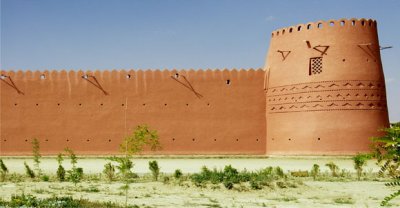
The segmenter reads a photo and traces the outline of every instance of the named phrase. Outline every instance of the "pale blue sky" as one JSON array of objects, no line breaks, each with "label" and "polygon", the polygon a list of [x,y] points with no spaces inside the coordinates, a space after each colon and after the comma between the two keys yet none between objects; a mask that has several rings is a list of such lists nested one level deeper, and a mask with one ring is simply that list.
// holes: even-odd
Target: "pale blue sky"
[{"label": "pale blue sky", "polygon": [[1,41],[0,68],[5,70],[28,69],[34,70],[55,69],[158,69],[170,68],[186,69],[193,68],[258,68],[263,66],[266,53],[268,48],[271,31],[279,28],[312,21],[356,17],[372,18],[378,21],[380,44],[384,46],[390,45],[394,47],[381,52],[387,85],[388,102],[391,121],[400,121],[400,98],[399,94],[400,84],[400,0],[379,1],[375,0],[339,0],[333,1],[311,0],[277,0],[273,1],[249,0],[144,0],[140,1],[130,0],[1,0]]}]

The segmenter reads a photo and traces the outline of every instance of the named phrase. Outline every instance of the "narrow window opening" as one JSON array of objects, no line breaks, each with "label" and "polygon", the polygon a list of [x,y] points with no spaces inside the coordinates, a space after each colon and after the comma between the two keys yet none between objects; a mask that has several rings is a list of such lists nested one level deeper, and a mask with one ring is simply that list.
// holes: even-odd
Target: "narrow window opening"
[{"label": "narrow window opening", "polygon": [[127,79],[130,79],[131,77],[130,73],[129,75],[128,73],[126,76]]},{"label": "narrow window opening", "polygon": [[310,29],[312,29],[312,25],[310,24],[308,24],[307,27],[308,31]]},{"label": "narrow window opening", "polygon": [[37,104],[36,102],[36,106],[39,106],[38,102]]},{"label": "narrow window opening", "polygon": [[121,104],[121,106],[124,106],[126,104]]},{"label": "narrow window opening", "polygon": [[85,141],[89,142],[91,140],[88,139]]},{"label": "narrow window opening", "polygon": [[218,139],[214,139],[215,143],[217,140]]},{"label": "narrow window opening", "polygon": [[167,106],[167,103],[165,103],[164,106]]},{"label": "narrow window opening", "polygon": [[298,26],[298,29],[296,30],[301,31],[301,26]]},{"label": "narrow window opening", "polygon": [[285,30],[283,28],[282,35],[286,34],[285,33]]},{"label": "narrow window opening", "polygon": [[65,140],[68,142],[69,142],[69,139]]},{"label": "narrow window opening", "polygon": [[290,141],[291,141],[291,138],[287,139]]},{"label": "narrow window opening", "polygon": [[186,106],[189,106],[188,102],[187,104],[186,102]]},{"label": "narrow window opening", "polygon": [[321,140],[319,137],[318,140]]},{"label": "narrow window opening", "polygon": [[259,140],[260,139],[256,139],[257,143]]},{"label": "narrow window opening", "polygon": [[17,106],[19,104],[16,103],[13,105]]},{"label": "narrow window opening", "polygon": [[101,103],[100,106],[103,106],[103,103]]},{"label": "narrow window opening", "polygon": [[60,106],[60,103],[57,103],[58,106]]},{"label": "narrow window opening", "polygon": [[88,79],[88,75],[83,75],[82,78],[87,79]]},{"label": "narrow window opening", "polygon": [[345,60],[347,59],[342,59],[343,62],[347,61]]},{"label": "narrow window opening", "polygon": [[237,143],[239,140],[240,139],[236,139]]},{"label": "narrow window opening", "polygon": [[289,33],[292,33],[293,29],[294,28],[290,28],[289,31]]},{"label": "narrow window opening", "polygon": [[195,138],[193,138],[192,141],[195,141]]},{"label": "narrow window opening", "polygon": [[318,23],[317,26],[317,28],[322,28],[323,27],[322,23]]},{"label": "narrow window opening", "polygon": [[41,74],[40,77],[40,79],[45,79],[47,77],[43,74]]},{"label": "narrow window opening", "polygon": [[179,74],[177,73],[175,73],[174,76],[175,78],[179,78]]},{"label": "narrow window opening", "polygon": [[229,79],[227,79],[226,82],[227,85],[230,85],[231,84],[231,80]]},{"label": "narrow window opening", "polygon": [[28,142],[27,138],[26,140],[25,138],[25,142]]},{"label": "narrow window opening", "polygon": [[356,22],[353,20],[352,19],[351,25],[354,26],[355,26]]},{"label": "narrow window opening", "polygon": [[48,139],[44,140],[47,142],[48,142]]},{"label": "narrow window opening", "polygon": [[342,26],[346,25],[345,24],[345,21],[341,21],[340,24]]},{"label": "narrow window opening", "polygon": [[145,106],[147,104],[144,103],[141,105]]},{"label": "narrow window opening", "polygon": [[365,26],[365,21],[361,21],[361,25],[364,26]]},{"label": "narrow window opening", "polygon": [[172,141],[175,141],[175,138],[172,138]]},{"label": "narrow window opening", "polygon": [[81,102],[80,104],[79,102],[79,106],[82,106]]},{"label": "narrow window opening", "polygon": [[334,26],[334,22],[330,22],[330,26]]},{"label": "narrow window opening", "polygon": [[111,139],[109,139],[108,142],[111,142]]},{"label": "narrow window opening", "polygon": [[277,36],[279,36],[279,31],[277,31]]}]

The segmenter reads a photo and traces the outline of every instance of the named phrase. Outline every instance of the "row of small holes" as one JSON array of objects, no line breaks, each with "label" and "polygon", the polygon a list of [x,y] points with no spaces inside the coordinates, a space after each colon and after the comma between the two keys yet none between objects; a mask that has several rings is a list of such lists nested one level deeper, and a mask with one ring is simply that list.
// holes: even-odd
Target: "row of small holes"
[{"label": "row of small holes", "polygon": [[[195,141],[197,140],[194,138],[192,138],[193,143]],[[172,141],[176,141],[176,139],[174,138],[172,138]],[[218,139],[214,139],[215,143],[217,140]],[[236,139],[237,143],[239,140],[240,139]],[[256,139],[257,143],[259,140],[260,139]]]},{"label": "row of small holes", "polygon": [[[312,25],[310,24],[308,24],[306,28],[308,29],[306,30],[312,29]],[[322,23],[318,23],[317,26],[317,28],[321,28],[323,27]],[[344,26],[345,25],[345,21],[340,21],[340,26]],[[351,25],[354,26],[356,25],[356,23],[353,19],[353,21],[351,21]],[[329,26],[333,27],[335,23],[330,21]],[[297,29],[297,31],[301,31],[302,27],[303,26],[298,26]],[[365,21],[361,21],[361,25],[363,26],[367,25],[365,23]],[[292,33],[293,29],[294,28],[289,28],[289,33]],[[282,35],[285,34],[285,29],[282,30]],[[372,26],[372,21],[370,21],[368,25],[371,26]],[[279,31],[277,31],[276,33],[277,37],[279,35]],[[274,33],[272,33],[272,38],[274,35]]]},{"label": "row of small holes", "polygon": [[[14,106],[17,106],[18,104],[19,103],[14,103]],[[57,102],[57,106],[59,106],[62,104],[58,103]],[[101,103],[100,102],[100,106],[102,106],[105,104]],[[80,106],[82,106],[82,103],[77,104]],[[207,103],[207,106],[210,106],[210,103]],[[37,103],[34,105],[39,106],[39,104]],[[146,104],[144,103],[141,105],[146,106]],[[184,105],[189,106],[189,104],[187,103]],[[125,104],[121,104],[121,106],[125,106]],[[164,106],[167,106],[167,103],[165,103]]]},{"label": "row of small holes", "polygon": [[[291,141],[293,139],[290,138],[287,140]],[[322,139],[318,138],[316,139],[319,141]],[[275,140],[273,137],[272,140]],[[258,141],[258,140],[257,139],[257,141]]]},{"label": "row of small holes", "polygon": [[[108,142],[111,142],[113,140],[109,139],[108,138]],[[8,140],[5,139],[2,141],[6,142]],[[48,142],[50,140],[47,139],[44,141]],[[85,140],[88,142],[90,142],[90,139]],[[28,142],[28,139],[25,139],[25,142]],[[68,142],[71,140],[67,139],[65,140]]]},{"label": "row of small holes", "polygon": [[[173,138],[172,137],[172,141],[174,141],[177,139]],[[109,139],[108,138],[108,142],[110,142],[113,140]],[[8,140],[5,139],[2,141],[6,142]],[[50,140],[47,139],[44,141],[48,142]],[[71,140],[68,139],[65,141],[69,142]],[[90,139],[85,140],[88,142],[90,142]],[[28,142],[28,139],[25,139],[25,142]],[[195,141],[195,138],[193,138],[192,141]],[[214,139],[215,143],[217,140],[218,139]],[[236,139],[237,143],[239,140],[240,139]],[[256,139],[257,143],[259,140],[260,139]],[[320,140],[319,137],[318,140]],[[272,140],[274,140],[273,138]]]}]

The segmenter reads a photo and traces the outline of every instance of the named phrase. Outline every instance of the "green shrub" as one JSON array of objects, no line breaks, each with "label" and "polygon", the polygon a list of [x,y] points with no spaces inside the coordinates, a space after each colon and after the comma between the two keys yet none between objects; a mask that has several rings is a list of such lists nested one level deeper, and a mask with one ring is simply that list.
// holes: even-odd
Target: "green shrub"
[{"label": "green shrub", "polygon": [[72,169],[67,171],[68,173],[68,180],[74,183],[75,186],[82,180],[83,176],[83,169],[79,167],[73,167]]},{"label": "green shrub", "polygon": [[176,169],[174,173],[174,178],[176,179],[180,179],[181,178],[183,174],[181,170],[180,169]]},{"label": "green shrub", "polygon": [[62,182],[63,181],[65,181],[65,176],[66,172],[63,166],[62,165],[63,158],[62,153],[59,153],[57,156],[58,168],[56,173],[57,177],[58,180]]},{"label": "green shrub", "polygon": [[41,175],[42,182],[43,181],[48,182],[50,178],[48,175]]},{"label": "green shrub", "polygon": [[59,165],[56,173],[57,177],[58,180],[62,182],[63,181],[65,181],[65,176],[66,172],[63,166],[61,165]]},{"label": "green shrub", "polygon": [[285,177],[285,175],[282,169],[282,167],[281,169],[278,165],[278,167],[275,167],[275,173],[278,177],[283,178]]},{"label": "green shrub", "polygon": [[[71,197],[56,197],[54,196],[49,198],[41,199],[36,198],[35,196],[22,194],[23,195],[12,195],[11,200],[9,201],[5,201],[0,199],[0,207],[28,207],[63,208],[100,208],[104,207],[111,208],[121,208],[122,206],[112,202],[91,202],[85,199],[74,199]],[[132,206],[128,206],[126,207],[138,208],[137,204]]]},{"label": "green shrub", "polygon": [[254,179],[250,180],[250,185],[251,189],[256,190],[262,189],[262,186],[259,181],[258,181]]},{"label": "green shrub", "polygon": [[115,169],[114,165],[110,162],[109,162],[105,164],[104,167],[103,173],[104,173],[109,181],[113,181],[115,176]]},{"label": "green shrub", "polygon": [[35,173],[34,172],[25,161],[24,163],[26,174],[27,176],[31,178],[35,178]]},{"label": "green shrub", "polygon": [[354,167],[357,173],[357,179],[360,180],[363,171],[363,167],[367,164],[367,162],[371,157],[371,155],[367,154],[361,154],[359,153],[352,158],[354,162]]},{"label": "green shrub", "polygon": [[320,166],[318,164],[314,164],[310,172],[310,173],[314,180],[316,180],[316,177],[319,175],[320,171]]},{"label": "green shrub", "polygon": [[226,187],[224,188],[231,189],[235,186],[234,185],[233,182],[228,180],[224,180],[223,185]]},{"label": "green shrub", "polygon": [[34,162],[34,166],[38,176],[42,175],[41,174],[40,163],[41,162],[40,160],[41,156],[40,151],[40,146],[39,142],[37,138],[34,138],[32,142],[32,149]]},{"label": "green shrub", "polygon": [[158,180],[159,172],[160,174],[160,169],[158,165],[157,161],[149,161],[149,168],[152,174],[154,180],[156,181]]}]

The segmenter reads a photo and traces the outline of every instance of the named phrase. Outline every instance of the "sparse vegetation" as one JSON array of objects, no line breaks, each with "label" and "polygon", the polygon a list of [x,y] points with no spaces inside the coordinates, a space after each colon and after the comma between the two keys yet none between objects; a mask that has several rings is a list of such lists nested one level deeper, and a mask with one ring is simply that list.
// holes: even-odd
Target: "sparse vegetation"
[{"label": "sparse vegetation", "polygon": [[36,172],[37,176],[39,177],[41,176],[40,161],[41,157],[40,150],[40,144],[37,138],[34,138],[32,141],[32,151],[33,155],[34,165]]},{"label": "sparse vegetation", "polygon": [[158,179],[158,177],[160,173],[160,169],[158,165],[157,161],[149,161],[149,169],[151,172],[154,180],[157,181]]},{"label": "sparse vegetation", "polygon": [[357,173],[357,179],[360,180],[362,175],[363,169],[367,162],[371,157],[369,154],[357,154],[352,158],[354,162],[354,167]]},{"label": "sparse vegetation", "polygon": [[[103,203],[97,202],[92,202],[85,199],[80,199],[78,200],[71,197],[58,197],[54,196],[49,198],[39,199],[34,196],[30,195],[20,194],[22,195],[13,195],[9,201],[7,201],[0,199],[0,206],[9,207],[35,207],[58,208],[62,207],[87,208],[117,208],[122,207],[117,204],[110,202]],[[139,207],[137,206],[129,206],[132,207]]]},{"label": "sparse vegetation", "polygon": [[4,163],[2,159],[0,159],[0,180],[1,182],[5,181],[6,178],[8,173],[9,172],[7,167]]},{"label": "sparse vegetation", "polygon": [[115,176],[115,166],[110,162],[109,162],[105,164],[104,167],[103,173],[105,174],[108,180],[109,182],[110,180],[110,182],[114,180]]},{"label": "sparse vegetation", "polygon": [[57,177],[58,180],[62,182],[63,181],[65,181],[65,176],[66,172],[63,166],[62,165],[63,158],[62,153],[59,153],[57,156],[58,168],[56,173]]},{"label": "sparse vegetation", "polygon": [[82,179],[83,175],[83,168],[79,167],[76,167],[77,161],[78,159],[72,149],[66,148],[65,150],[69,155],[71,161],[72,169],[67,171],[68,175],[68,180],[74,183],[75,187]]},{"label": "sparse vegetation", "polygon": [[314,180],[316,180],[317,176],[318,177],[320,173],[320,166],[318,164],[314,164],[312,167],[311,171],[310,172],[310,173]]},{"label": "sparse vegetation", "polygon": [[181,178],[183,174],[181,170],[180,169],[176,169],[174,172],[174,178],[177,179],[181,179]]},{"label": "sparse vegetation", "polygon": [[35,173],[34,172],[26,162],[24,162],[25,170],[27,176],[33,179],[34,177],[35,179]]},{"label": "sparse vegetation", "polygon": [[338,174],[339,168],[334,162],[330,162],[324,165],[326,166],[330,169],[332,177],[333,175],[333,177],[337,177],[339,176]]}]

